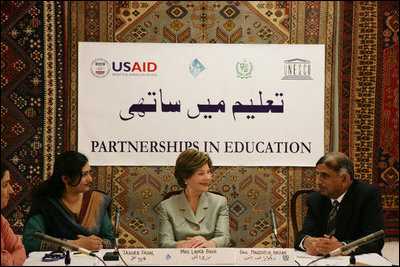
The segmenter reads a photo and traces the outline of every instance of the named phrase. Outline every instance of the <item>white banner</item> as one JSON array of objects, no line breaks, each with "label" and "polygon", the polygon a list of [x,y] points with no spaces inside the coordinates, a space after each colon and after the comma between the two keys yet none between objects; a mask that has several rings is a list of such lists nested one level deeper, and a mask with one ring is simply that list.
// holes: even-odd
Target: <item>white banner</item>
[{"label": "white banner", "polygon": [[324,153],[324,88],[325,66],[324,45],[198,44],[130,43],[101,43],[79,42],[78,133],[78,150],[88,156],[92,165],[161,166],[173,166],[179,153],[188,148],[194,148],[209,153],[215,166],[313,166]]}]

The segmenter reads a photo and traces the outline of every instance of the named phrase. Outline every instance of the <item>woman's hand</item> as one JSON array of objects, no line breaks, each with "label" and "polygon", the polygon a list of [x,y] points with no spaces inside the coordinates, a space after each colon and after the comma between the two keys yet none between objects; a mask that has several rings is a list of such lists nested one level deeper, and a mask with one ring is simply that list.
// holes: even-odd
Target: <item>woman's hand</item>
[{"label": "woman's hand", "polygon": [[214,241],[210,241],[206,240],[203,236],[197,236],[193,237],[188,237],[187,240],[183,240],[178,242],[176,247],[179,248],[214,248],[216,247],[216,243]]},{"label": "woman's hand", "polygon": [[102,239],[101,238],[94,235],[89,236],[77,235],[78,239],[74,240],[69,240],[68,242],[89,250],[93,251],[97,251],[103,248],[102,241]]}]

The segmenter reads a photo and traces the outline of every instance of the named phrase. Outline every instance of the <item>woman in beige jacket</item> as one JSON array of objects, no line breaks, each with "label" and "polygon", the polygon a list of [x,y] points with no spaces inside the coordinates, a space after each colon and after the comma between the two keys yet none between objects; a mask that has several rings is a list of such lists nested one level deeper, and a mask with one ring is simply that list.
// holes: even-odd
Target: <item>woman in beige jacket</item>
[{"label": "woman in beige jacket", "polygon": [[208,192],[211,181],[211,172],[212,162],[209,156],[205,153],[193,149],[189,149],[182,152],[177,159],[175,167],[175,176],[179,185],[185,189],[180,194],[165,200],[160,203],[160,221],[159,246],[163,248],[205,248],[224,247],[228,246],[230,241],[229,226],[229,211],[226,198],[216,194]]}]

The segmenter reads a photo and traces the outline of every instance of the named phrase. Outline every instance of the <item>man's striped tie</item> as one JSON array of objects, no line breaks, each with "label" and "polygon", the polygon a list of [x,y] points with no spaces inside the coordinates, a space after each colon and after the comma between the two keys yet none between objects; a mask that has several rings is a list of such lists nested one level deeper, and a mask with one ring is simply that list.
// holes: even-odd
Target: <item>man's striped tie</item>
[{"label": "man's striped tie", "polygon": [[333,204],[332,210],[330,211],[327,224],[327,232],[329,236],[331,236],[335,234],[336,228],[336,217],[337,211],[339,207],[339,203],[336,199]]}]

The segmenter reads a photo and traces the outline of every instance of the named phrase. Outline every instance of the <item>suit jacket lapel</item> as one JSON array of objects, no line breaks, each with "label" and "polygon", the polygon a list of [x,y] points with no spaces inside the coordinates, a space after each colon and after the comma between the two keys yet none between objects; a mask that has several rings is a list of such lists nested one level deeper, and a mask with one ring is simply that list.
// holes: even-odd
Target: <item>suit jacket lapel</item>
[{"label": "suit jacket lapel", "polygon": [[324,201],[322,205],[321,206],[321,214],[323,214],[321,221],[322,229],[321,229],[323,233],[326,233],[328,217],[330,212],[332,208],[332,204],[329,198],[328,197],[324,197],[323,200]]},{"label": "suit jacket lapel", "polygon": [[206,213],[206,212],[209,207],[208,199],[207,198],[205,193],[202,193],[199,199],[198,208],[197,206],[196,215],[197,219],[200,224],[205,217]]},{"label": "suit jacket lapel", "polygon": [[352,193],[354,184],[354,180],[353,182],[349,189],[346,193],[341,203],[340,204],[337,216],[336,228],[336,232],[340,235],[344,234],[346,227],[347,227],[349,218],[351,218],[351,214],[353,209],[353,202],[352,198],[353,194]]},{"label": "suit jacket lapel", "polygon": [[193,212],[185,195],[183,191],[182,193],[175,198],[175,202],[178,206],[179,204],[179,210],[181,211],[182,217],[193,223],[197,224],[197,220]]}]

